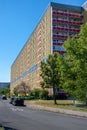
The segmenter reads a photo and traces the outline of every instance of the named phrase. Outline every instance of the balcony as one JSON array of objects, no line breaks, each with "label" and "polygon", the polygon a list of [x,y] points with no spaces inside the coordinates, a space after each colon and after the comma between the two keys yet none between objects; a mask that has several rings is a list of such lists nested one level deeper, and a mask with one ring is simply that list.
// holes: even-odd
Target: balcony
[{"label": "balcony", "polygon": [[[66,40],[68,38],[72,38],[72,37],[77,38],[79,37],[75,35],[75,34],[67,36],[65,36],[61,34],[62,35],[54,34],[53,35],[53,39],[59,39]],[[55,42],[54,41],[54,43],[55,43]]]},{"label": "balcony", "polygon": [[73,25],[82,25],[84,23],[82,22],[74,22],[62,20],[57,20],[53,19],[53,23],[60,23]]},{"label": "balcony", "polygon": [[53,34],[53,38],[67,39],[69,37],[67,36],[59,35],[55,34]]},{"label": "balcony", "polygon": [[67,52],[65,51],[63,51],[53,50],[53,53],[56,52],[60,53],[62,55]]},{"label": "balcony", "polygon": [[53,51],[61,51],[65,52],[65,51],[64,47],[63,47],[59,45],[53,45]]},{"label": "balcony", "polygon": [[56,30],[61,31],[66,31],[73,32],[76,33],[74,32],[78,33],[81,31],[78,29],[71,28],[70,30],[70,28],[58,27],[53,27],[53,31],[58,31]]},{"label": "balcony", "polygon": [[62,46],[63,43],[57,42],[53,42],[53,45],[58,45]]},{"label": "balcony", "polygon": [[60,12],[53,11],[53,14],[56,15],[66,16],[70,17],[79,18],[83,18],[83,15],[81,14],[82,15],[73,13]]}]

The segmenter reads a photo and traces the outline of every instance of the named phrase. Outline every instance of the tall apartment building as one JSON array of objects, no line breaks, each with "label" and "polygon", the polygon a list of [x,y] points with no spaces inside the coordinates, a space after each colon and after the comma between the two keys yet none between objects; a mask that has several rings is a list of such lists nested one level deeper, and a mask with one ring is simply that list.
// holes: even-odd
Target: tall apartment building
[{"label": "tall apartment building", "polygon": [[46,61],[48,55],[53,53],[56,52],[60,53],[62,55],[66,52],[62,46],[65,40],[69,37],[73,37],[80,32],[80,27],[83,23],[87,21],[87,11],[86,13],[87,6],[84,5],[83,7],[67,5],[55,3],[51,2],[48,7],[40,21],[33,32],[30,37],[17,57],[11,67],[11,92],[13,92],[13,89],[19,84],[23,81],[31,88],[31,90],[35,88],[40,88],[40,83],[41,79],[40,74],[40,65],[41,61]]}]

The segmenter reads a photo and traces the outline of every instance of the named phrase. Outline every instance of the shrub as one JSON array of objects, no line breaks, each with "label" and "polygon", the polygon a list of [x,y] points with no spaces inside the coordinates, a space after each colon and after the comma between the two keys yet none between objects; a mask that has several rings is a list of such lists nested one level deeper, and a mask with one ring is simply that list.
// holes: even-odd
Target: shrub
[{"label": "shrub", "polygon": [[43,90],[40,91],[39,98],[44,100],[48,99],[48,91],[43,89]]},{"label": "shrub", "polygon": [[53,95],[49,95],[47,99],[49,100],[53,100]]},{"label": "shrub", "polygon": [[39,99],[40,89],[35,89],[31,91],[30,96],[33,96],[35,100],[36,99]]},{"label": "shrub", "polygon": [[26,96],[18,96],[18,97],[23,99],[26,100],[30,100],[35,99],[34,96],[30,95]]},{"label": "shrub", "polygon": [[30,100],[35,99],[34,96],[29,95],[27,99],[25,100]]}]

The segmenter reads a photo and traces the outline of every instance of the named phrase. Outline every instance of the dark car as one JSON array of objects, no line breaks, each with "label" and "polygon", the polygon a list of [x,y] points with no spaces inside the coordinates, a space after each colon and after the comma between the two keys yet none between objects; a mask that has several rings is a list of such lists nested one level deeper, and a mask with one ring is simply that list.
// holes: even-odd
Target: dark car
[{"label": "dark car", "polygon": [[13,105],[18,106],[24,106],[24,99],[20,98],[14,98],[12,102]]},{"label": "dark car", "polygon": [[10,102],[8,103],[12,104],[15,98],[16,97],[11,97]]},{"label": "dark car", "polygon": [[7,100],[7,97],[4,95],[2,95],[1,99],[3,100]]},{"label": "dark car", "polygon": [[60,89],[59,91],[56,91],[56,98],[59,99],[67,99],[67,95],[68,96],[66,92],[64,90]]}]

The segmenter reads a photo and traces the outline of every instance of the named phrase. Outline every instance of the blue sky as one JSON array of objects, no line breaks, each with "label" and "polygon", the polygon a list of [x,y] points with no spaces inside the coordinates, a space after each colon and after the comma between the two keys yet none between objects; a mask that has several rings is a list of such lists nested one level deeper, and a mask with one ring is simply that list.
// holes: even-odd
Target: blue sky
[{"label": "blue sky", "polygon": [[0,82],[6,82],[10,81],[10,76],[11,66],[13,62],[24,45],[32,32],[36,26],[45,10],[47,7],[48,3],[52,1],[52,2],[56,2],[66,4],[68,4],[80,6],[87,0],[62,0],[64,1],[58,0],[0,0]]}]

